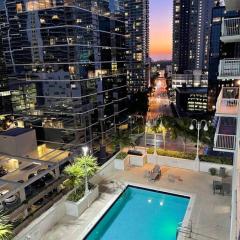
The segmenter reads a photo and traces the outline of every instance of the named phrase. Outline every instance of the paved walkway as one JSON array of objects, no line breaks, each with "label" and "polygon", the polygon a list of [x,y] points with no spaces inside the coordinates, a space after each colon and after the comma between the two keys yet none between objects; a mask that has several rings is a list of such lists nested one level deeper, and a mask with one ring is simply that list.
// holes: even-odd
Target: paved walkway
[{"label": "paved walkway", "polygon": [[181,169],[164,167],[162,169],[162,177],[157,182],[149,182],[144,176],[144,172],[152,167],[150,164],[146,164],[144,168],[130,168],[125,171],[114,171],[111,175],[107,175],[101,188],[102,192],[100,196],[84,214],[77,219],[71,218],[66,216],[50,231],[41,240],[80,240],[83,232],[92,220],[96,219],[96,215],[119,193],[120,189],[116,190],[105,184],[113,179],[120,182],[129,182],[151,186],[155,188],[162,188],[189,193],[195,195],[196,199],[192,211],[191,218],[193,225],[193,233],[191,239],[202,240],[229,240],[230,218],[230,212],[231,196],[213,195],[212,190],[212,181],[215,178],[206,173],[198,173],[191,171]]}]

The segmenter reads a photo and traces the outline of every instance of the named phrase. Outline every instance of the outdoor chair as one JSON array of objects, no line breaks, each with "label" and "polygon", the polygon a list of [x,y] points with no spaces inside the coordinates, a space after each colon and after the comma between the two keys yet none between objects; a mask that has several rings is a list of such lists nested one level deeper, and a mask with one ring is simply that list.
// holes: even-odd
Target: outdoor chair
[{"label": "outdoor chair", "polygon": [[218,193],[222,193],[223,189],[223,185],[221,181],[219,181],[213,180],[213,194],[215,194],[217,190],[218,191],[220,192]]},{"label": "outdoor chair", "polygon": [[226,177],[226,168],[222,167],[220,167],[219,172],[219,176],[223,178]]},{"label": "outdoor chair", "polygon": [[231,184],[229,183],[222,183],[222,193],[223,195],[227,194],[230,195],[231,193]]},{"label": "outdoor chair", "polygon": [[153,169],[152,168],[152,172],[151,170],[149,175],[148,178],[150,181],[154,181],[158,179],[161,175],[161,170],[159,165],[155,165]]}]

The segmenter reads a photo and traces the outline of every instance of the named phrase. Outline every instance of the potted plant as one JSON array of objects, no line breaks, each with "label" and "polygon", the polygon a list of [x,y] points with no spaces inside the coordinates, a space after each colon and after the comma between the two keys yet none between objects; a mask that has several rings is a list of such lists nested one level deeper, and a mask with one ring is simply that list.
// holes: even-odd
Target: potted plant
[{"label": "potted plant", "polygon": [[217,169],[215,168],[211,168],[210,167],[209,172],[212,176],[215,176],[217,173]]},{"label": "potted plant", "polygon": [[[99,195],[98,186],[89,185],[87,179],[91,177],[95,174],[98,169],[96,158],[87,154],[86,156],[77,157],[72,165],[67,166],[64,171],[69,178],[68,186],[74,189],[72,191],[69,195],[65,203],[66,211],[67,215],[69,215],[77,217],[81,215],[91,204]],[[85,186],[84,184],[85,181]]]},{"label": "potted plant", "polygon": [[128,154],[124,152],[120,152],[120,154],[119,152],[114,160],[114,165],[115,169],[120,170],[125,170],[127,163],[127,158]]}]

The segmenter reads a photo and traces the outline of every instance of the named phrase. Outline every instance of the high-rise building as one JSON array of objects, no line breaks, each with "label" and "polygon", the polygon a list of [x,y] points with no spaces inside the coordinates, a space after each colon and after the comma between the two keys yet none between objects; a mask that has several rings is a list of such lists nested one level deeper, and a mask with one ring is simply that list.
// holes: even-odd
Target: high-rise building
[{"label": "high-rise building", "polygon": [[[231,215],[231,229],[229,239],[240,239],[240,216],[239,212],[240,194],[240,184],[239,180],[240,176],[240,151],[239,145],[240,137],[240,113],[239,109],[240,99],[240,90],[239,86],[240,72],[240,16],[234,17],[225,16],[222,21],[221,40],[223,45],[222,48],[222,54],[220,62],[218,79],[226,84],[228,83],[228,86],[223,86],[218,97],[216,107],[216,120],[217,118],[216,131],[214,141],[214,150],[224,152],[232,152],[234,157],[233,163],[232,180],[231,186],[232,192]],[[239,13],[240,9],[240,4],[239,0],[229,0],[225,2],[226,6],[226,10],[235,10],[235,13]]]},{"label": "high-rise building", "polygon": [[209,38],[210,32],[211,10],[214,5],[214,0],[174,0],[173,15],[173,71],[175,72],[182,73],[186,70],[202,70],[207,71],[208,65],[208,60]]},{"label": "high-rise building", "polygon": [[150,79],[150,70],[149,47],[149,0],[125,0],[125,12],[127,28],[127,48],[128,46],[127,56],[129,64],[128,67],[128,88],[129,92],[145,91],[147,89]]},{"label": "high-rise building", "polygon": [[[26,117],[35,129],[42,132],[43,139],[39,139],[47,142],[68,143],[79,146],[87,144],[95,151],[99,151],[99,142],[105,146],[110,141],[108,137],[114,133],[121,124],[127,120],[126,113],[127,86],[125,30],[124,1],[120,0],[109,1],[97,0],[92,1],[86,0],[63,0],[59,1],[49,0],[33,0],[25,1],[21,0],[15,1],[6,0],[1,10],[2,19],[1,24],[3,39],[3,47],[9,79],[9,86],[12,92],[13,112]],[[41,120],[39,124],[33,124],[37,119]]]},{"label": "high-rise building", "polygon": [[0,114],[5,114],[10,113],[12,112],[11,99],[11,92],[9,91],[8,80],[6,72],[6,68],[4,59],[3,54],[2,43],[0,40]]}]

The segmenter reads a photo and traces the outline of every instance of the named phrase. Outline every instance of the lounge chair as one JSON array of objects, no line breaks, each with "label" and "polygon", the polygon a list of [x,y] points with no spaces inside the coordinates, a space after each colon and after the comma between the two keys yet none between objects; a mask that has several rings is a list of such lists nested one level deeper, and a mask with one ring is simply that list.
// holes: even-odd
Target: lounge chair
[{"label": "lounge chair", "polygon": [[161,169],[159,165],[155,165],[152,171],[153,173],[157,173],[161,174]]},{"label": "lounge chair", "polygon": [[154,181],[158,179],[161,175],[161,170],[159,165],[155,165],[151,172],[150,173],[149,177],[147,178],[151,181]]},{"label": "lounge chair", "polygon": [[155,181],[160,177],[160,173],[158,172],[152,172],[149,177],[150,182],[151,181]]}]

